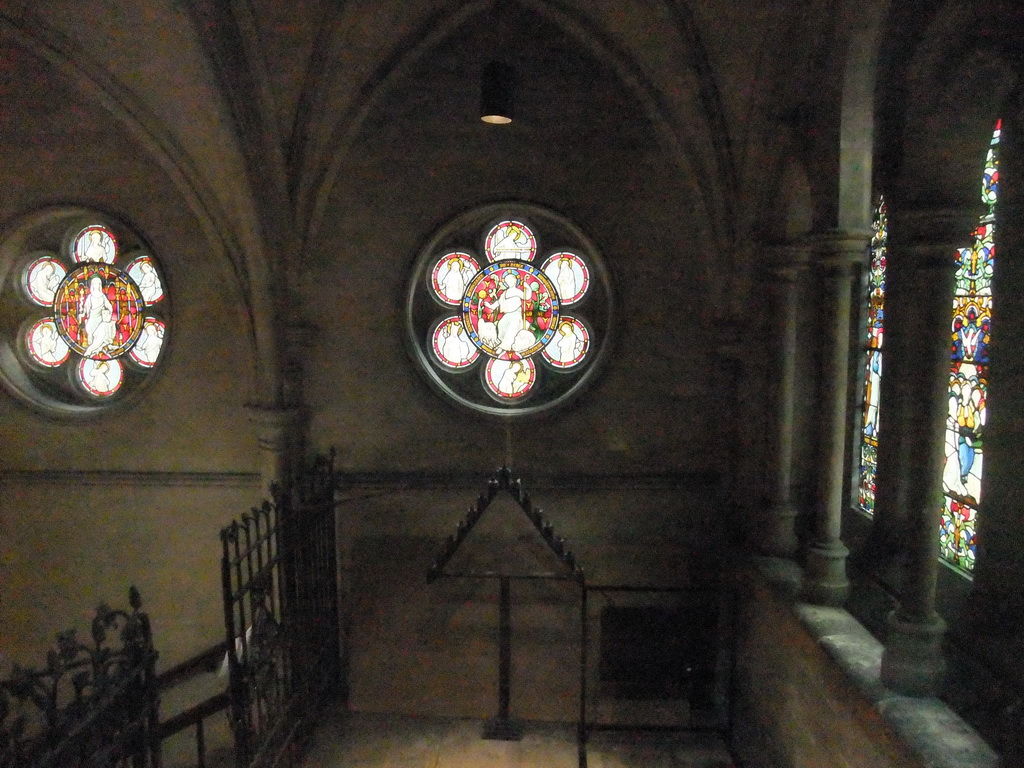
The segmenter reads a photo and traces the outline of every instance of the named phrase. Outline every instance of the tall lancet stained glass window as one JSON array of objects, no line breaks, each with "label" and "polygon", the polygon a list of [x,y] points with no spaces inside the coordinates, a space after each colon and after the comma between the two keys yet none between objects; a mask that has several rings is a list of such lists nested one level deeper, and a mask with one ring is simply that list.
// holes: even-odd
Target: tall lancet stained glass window
[{"label": "tall lancet stained glass window", "polygon": [[998,145],[1002,123],[997,123],[987,155],[982,183],[982,199],[988,209],[974,232],[972,245],[958,250],[951,328],[951,364],[943,478],[944,500],[940,536],[940,556],[951,564],[966,571],[973,570],[976,548],[976,523],[981,501],[981,485],[983,462],[983,440],[987,409],[987,391],[989,375],[989,346],[992,318],[992,300],[991,281],[995,257],[995,231],[998,184]]},{"label": "tall lancet stained glass window", "polygon": [[166,284],[159,263],[141,237],[129,227],[102,214],[75,208],[45,210],[20,221],[0,243],[2,326],[0,337],[0,376],[11,390],[30,402],[58,412],[85,413],[116,402],[145,383],[164,357],[169,323]]},{"label": "tall lancet stained glass window", "polygon": [[885,202],[882,198],[875,209],[873,227],[874,233],[871,245],[871,257],[868,273],[868,311],[867,334],[864,363],[864,395],[861,430],[858,497],[858,504],[861,510],[869,515],[874,513],[879,425],[879,399],[882,364],[887,233],[887,215]]}]

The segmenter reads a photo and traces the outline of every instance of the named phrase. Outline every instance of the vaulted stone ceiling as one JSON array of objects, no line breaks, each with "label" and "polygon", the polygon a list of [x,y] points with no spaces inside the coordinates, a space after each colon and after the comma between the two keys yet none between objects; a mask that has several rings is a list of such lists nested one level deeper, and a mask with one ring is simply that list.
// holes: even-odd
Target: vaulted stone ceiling
[{"label": "vaulted stone ceiling", "polygon": [[[171,176],[220,256],[230,263],[246,298],[260,360],[263,398],[274,400],[281,338],[274,324],[294,311],[288,298],[304,261],[315,253],[325,217],[335,214],[338,188],[356,184],[349,155],[367,133],[382,132],[415,114],[416,134],[395,141],[448,140],[456,148],[481,129],[475,116],[479,71],[496,46],[516,64],[521,82],[520,114],[508,135],[518,151],[557,161],[552,173],[573,173],[597,159],[577,156],[581,138],[645,146],[653,169],[671,168],[678,190],[666,196],[664,210],[691,223],[699,248],[723,255],[731,283],[716,284],[733,302],[730,312],[741,313],[752,261],[741,244],[770,230],[789,196],[778,191],[803,174],[813,180],[820,226],[838,225],[839,131],[845,52],[861,26],[875,26],[878,16],[862,13],[871,1],[758,0],[754,2],[523,0],[348,1],[198,0],[50,0],[40,3],[0,0],[0,39],[56,69],[75,92],[104,106]],[[505,194],[520,193],[512,170]],[[503,142],[494,134],[473,141]]]},{"label": "vaulted stone ceiling", "polygon": [[[272,198],[273,218],[280,219],[280,194],[292,197],[299,233],[309,230],[335,158],[375,100],[388,99],[388,87],[435,46],[456,46],[466,52],[466,67],[479,68],[494,15],[491,1],[457,2],[234,2],[151,0],[141,3],[51,1],[43,3],[3,2],[4,31],[59,67],[128,120],[172,164],[217,224],[230,220],[240,246],[248,248],[245,232],[268,214],[254,198]],[[593,3],[502,0],[502,25],[524,46],[510,53],[529,61],[530,24],[547,23],[563,29],[568,42],[612,68],[637,102],[631,107],[662,123],[665,140],[697,177],[724,174],[731,184],[758,185],[755,161],[777,124],[772,122],[811,76],[816,47],[830,36],[821,34],[824,5],[803,2],[713,3]],[[712,204],[727,212],[730,204],[720,193]]]}]

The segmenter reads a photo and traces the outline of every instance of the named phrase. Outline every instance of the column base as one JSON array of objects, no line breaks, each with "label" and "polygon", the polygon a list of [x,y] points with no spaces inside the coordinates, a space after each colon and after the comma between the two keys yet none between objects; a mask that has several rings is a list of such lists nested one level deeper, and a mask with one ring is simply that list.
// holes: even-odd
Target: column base
[{"label": "column base", "polygon": [[798,551],[799,543],[795,533],[795,519],[797,515],[797,509],[788,502],[768,502],[765,507],[765,527],[763,533],[763,538],[757,545],[760,552],[768,556],[786,558],[791,557]]},{"label": "column base", "polygon": [[881,682],[895,692],[912,697],[934,697],[940,693],[945,674],[945,660],[941,649],[946,626],[945,622],[936,613],[924,620],[916,621],[900,617],[895,610],[889,616],[887,622],[887,637],[881,663]]},{"label": "column base", "polygon": [[845,603],[849,593],[849,581],[846,575],[846,561],[849,551],[841,542],[813,543],[807,553],[802,599],[814,604],[840,607]]}]

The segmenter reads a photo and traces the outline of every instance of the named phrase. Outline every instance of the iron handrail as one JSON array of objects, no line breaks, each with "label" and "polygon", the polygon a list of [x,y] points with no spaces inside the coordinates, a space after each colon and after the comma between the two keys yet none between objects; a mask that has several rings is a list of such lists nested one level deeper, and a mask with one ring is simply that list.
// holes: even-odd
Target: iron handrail
[{"label": "iron handrail", "polygon": [[[161,742],[191,727],[195,728],[197,768],[206,768],[205,720],[230,707],[230,696],[225,689],[184,710],[159,723],[158,734]],[[208,674],[217,670],[227,648],[226,642],[222,641],[213,646],[159,674],[156,680],[158,691],[162,694],[203,674]]]}]

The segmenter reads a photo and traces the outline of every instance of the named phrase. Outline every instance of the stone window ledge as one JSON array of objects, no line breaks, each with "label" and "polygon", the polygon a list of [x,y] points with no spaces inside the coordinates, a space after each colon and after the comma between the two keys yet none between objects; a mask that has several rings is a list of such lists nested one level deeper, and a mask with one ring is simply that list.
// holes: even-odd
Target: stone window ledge
[{"label": "stone window ledge", "polygon": [[876,708],[882,717],[929,768],[993,768],[999,764],[998,756],[973,728],[937,698],[913,698],[893,692],[881,682],[880,670],[884,646],[856,619],[844,609],[801,603],[798,598],[803,573],[796,563],[772,558],[757,558],[757,565],[766,580],[792,598],[794,612],[810,634]]}]

